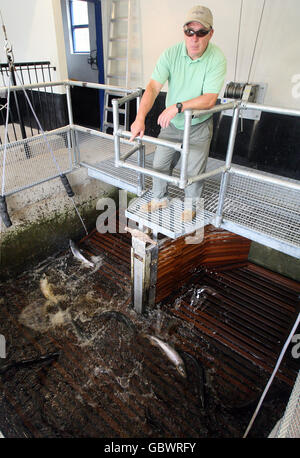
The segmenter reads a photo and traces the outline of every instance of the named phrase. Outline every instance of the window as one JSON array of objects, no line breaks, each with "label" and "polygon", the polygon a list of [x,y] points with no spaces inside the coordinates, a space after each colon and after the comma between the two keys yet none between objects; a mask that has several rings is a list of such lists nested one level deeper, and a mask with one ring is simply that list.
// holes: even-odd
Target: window
[{"label": "window", "polygon": [[73,53],[90,53],[89,23],[88,18],[88,4],[86,1],[76,0],[69,0],[70,9],[70,13],[71,27],[72,37]]}]

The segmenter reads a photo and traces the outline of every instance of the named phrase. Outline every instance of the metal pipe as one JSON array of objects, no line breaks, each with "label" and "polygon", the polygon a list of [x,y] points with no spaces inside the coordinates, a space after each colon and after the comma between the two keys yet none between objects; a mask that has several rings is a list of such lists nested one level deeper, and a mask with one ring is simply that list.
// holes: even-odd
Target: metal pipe
[{"label": "metal pipe", "polygon": [[136,152],[140,150],[140,145],[136,145],[138,146],[133,147],[131,150],[124,154],[125,155],[120,156],[120,161],[127,161],[125,160]]},{"label": "metal pipe", "polygon": [[[39,83],[35,83],[22,85],[15,85],[11,86],[10,91],[19,91],[25,89],[35,89],[47,87],[62,86],[70,86],[85,87],[95,89],[100,89],[113,91],[126,94],[136,92],[136,89],[132,89],[126,88],[119,86],[114,86],[97,83],[84,82],[80,81],[66,80],[56,81],[57,82],[52,81]],[[8,87],[6,86],[0,86],[0,93],[1,97],[5,97],[1,94],[6,94]]]},{"label": "metal pipe", "polygon": [[228,144],[225,164],[227,168],[231,167],[232,158],[233,154],[237,131],[239,119],[240,107],[237,105],[234,109],[232,122],[231,127]]},{"label": "metal pipe", "polygon": [[[139,140],[138,159],[138,166],[144,169],[145,167],[145,147]],[[137,191],[138,195],[141,195],[145,188],[145,178],[144,174],[140,173],[138,175],[138,184]]]},{"label": "metal pipe", "polygon": [[[56,134],[68,132],[68,127],[64,126],[50,131],[46,133]],[[26,140],[29,143],[38,139],[42,137],[44,138],[44,134],[38,134],[31,137]],[[12,146],[22,145],[23,147],[24,143],[24,140],[22,139],[23,140],[18,140],[9,143],[9,147],[12,148]],[[3,145],[0,145],[0,152],[3,148]]]},{"label": "metal pipe", "polygon": [[150,176],[162,179],[171,183],[179,187],[180,180],[177,178],[172,176],[166,175],[162,173],[154,171],[155,170],[145,168],[132,164],[127,163],[121,160],[118,161],[118,166],[121,166]]},{"label": "metal pipe", "polygon": [[113,129],[114,139],[115,159],[115,166],[119,168],[120,158],[120,136],[118,135],[119,127],[119,107],[117,98],[112,100],[113,114]]},{"label": "metal pipe", "polygon": [[[113,134],[108,134],[107,133],[96,130],[82,126],[75,124],[71,127],[71,128],[75,130],[75,131],[84,132],[88,134],[106,139],[112,141]],[[120,143],[132,146],[132,142],[129,141],[122,138],[120,139]]]},{"label": "metal pipe", "polygon": [[138,90],[122,98],[117,99],[118,105],[120,106],[127,102],[128,102],[140,96],[141,92],[141,89],[138,89]]},{"label": "metal pipe", "polygon": [[198,175],[194,177],[189,178],[187,183],[189,185],[195,182],[204,180],[208,178],[219,174],[229,169],[225,166],[221,166],[223,167],[220,167],[211,171]]},{"label": "metal pipe", "polygon": [[251,178],[256,179],[262,182],[283,186],[283,187],[295,190],[300,191],[300,183],[297,183],[292,181],[286,180],[283,178],[278,178],[269,176],[248,170],[244,170],[234,166],[230,168],[229,173],[231,174],[235,174],[247,177],[247,178]]},{"label": "metal pipe", "polygon": [[[36,185],[39,185],[47,182],[54,179],[62,177],[61,176],[61,174],[57,174],[52,176],[51,176],[36,182],[34,182],[28,185],[22,186],[22,188],[19,188],[15,190],[7,192],[5,194],[6,197],[13,195],[21,191],[23,191],[32,187]],[[73,172],[72,171],[72,169],[70,169],[64,171],[64,174]]]},{"label": "metal pipe", "polygon": [[192,111],[187,109],[184,113],[184,126],[183,143],[181,157],[180,181],[180,183],[179,188],[183,189],[186,187],[187,183],[187,170],[189,151],[189,140],[191,127]]},{"label": "metal pipe", "polygon": [[[231,166],[231,164],[234,148],[236,136],[239,119],[240,106],[238,104],[234,109],[229,138],[226,157],[225,165],[228,170]],[[228,185],[229,175],[227,169],[223,174],[221,181],[219,196],[218,205],[216,213],[215,224],[216,227],[220,227],[222,219],[225,196]]]},{"label": "metal pipe", "polygon": [[[59,82],[35,83],[32,84],[18,85],[11,86],[10,90],[13,91],[20,91],[24,89],[34,89],[46,87],[61,86],[62,86],[68,83],[62,81]],[[6,94],[8,87],[4,86],[3,86],[1,87],[0,88],[0,96],[3,97],[5,96],[2,94]]]},{"label": "metal pipe", "polygon": [[72,128],[74,124],[73,117],[72,104],[71,97],[71,93],[70,86],[68,85],[66,85],[66,91],[67,103],[67,107],[69,123],[70,127]]},{"label": "metal pipe", "polygon": [[227,103],[215,105],[213,108],[204,110],[196,110],[192,112],[193,118],[199,117],[208,114],[212,114],[218,112],[227,110],[232,109],[239,105],[242,102],[238,100],[235,100]]},{"label": "metal pipe", "polygon": [[71,86],[84,87],[95,89],[101,89],[105,90],[118,92],[131,93],[136,91],[136,89],[132,89],[126,88],[119,86],[108,85],[104,84],[87,82],[66,80],[63,83]]},{"label": "metal pipe", "polygon": [[241,108],[254,110],[268,112],[272,113],[279,114],[294,116],[300,116],[300,110],[295,109],[283,108],[271,106],[248,102],[241,104]]},{"label": "metal pipe", "polygon": [[[146,143],[154,144],[155,145],[164,146],[172,148],[177,151],[181,152],[182,150],[182,144],[156,138],[144,135],[142,138],[138,136],[137,138],[136,136],[136,140],[140,140]],[[131,138],[131,134],[132,135],[129,131],[125,131],[119,130],[117,135],[127,138]]]}]

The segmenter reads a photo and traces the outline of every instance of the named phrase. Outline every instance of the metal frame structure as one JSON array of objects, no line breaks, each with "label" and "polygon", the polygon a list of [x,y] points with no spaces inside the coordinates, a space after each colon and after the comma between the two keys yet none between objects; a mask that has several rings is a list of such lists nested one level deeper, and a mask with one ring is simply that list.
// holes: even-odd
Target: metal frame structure
[{"label": "metal frame structure", "polygon": [[[151,192],[147,193],[145,183],[149,184],[149,177],[157,177],[166,180],[172,189],[180,191],[193,182],[202,180],[210,194],[208,200],[204,192],[204,199],[208,206],[204,205],[205,218],[200,218],[193,224],[186,225],[173,232],[164,228],[160,218],[168,209],[159,209],[157,221],[137,212],[137,202],[127,210],[126,216],[135,221],[141,226],[150,228],[155,233],[160,232],[174,238],[194,231],[208,223],[231,231],[300,259],[300,182],[232,165],[232,159],[237,131],[240,110],[255,110],[300,117],[300,110],[280,108],[235,100],[227,104],[216,105],[213,109],[196,112],[185,110],[185,126],[182,144],[162,140],[148,136],[139,137],[130,143],[131,132],[120,129],[119,116],[120,107],[135,100],[138,109],[142,92],[141,88],[135,90],[107,85],[65,80],[67,81],[30,84],[10,87],[11,91],[29,90],[47,87],[64,86],[66,89],[69,125],[65,127],[65,152],[68,156],[73,153],[72,166],[67,166],[63,171],[67,173],[79,166],[87,167],[90,175],[124,189],[134,192],[143,199],[151,198]],[[206,113],[214,113],[233,109],[233,116],[228,143],[225,163],[216,160],[217,166],[203,174],[193,177],[187,177],[187,165],[189,150],[189,135],[192,116],[200,116]],[[75,86],[114,91],[125,95],[121,98],[113,100],[114,134],[110,135],[74,124],[70,88]],[[171,176],[154,171],[145,159],[145,144],[168,146],[181,153],[181,167],[179,173]],[[113,146],[114,159],[110,169],[102,173],[98,166],[86,161],[81,156],[79,135],[85,135],[98,141],[100,161],[104,162],[101,149],[101,142],[107,142]],[[251,212],[251,204],[254,213],[265,205],[267,209],[265,222],[261,221],[257,224],[246,218]],[[9,190],[6,195],[13,193],[56,177],[58,173],[53,173],[14,189]],[[281,212],[278,224],[285,231],[285,221],[292,239],[267,228],[277,223],[276,209]],[[58,138],[56,131],[49,131],[46,136],[53,136],[54,144]],[[232,209],[240,207],[240,214],[232,218]],[[8,88],[2,86],[0,93],[2,97],[6,96]],[[21,142],[9,143],[9,149],[17,148]],[[257,196],[265,192],[268,197],[265,202]],[[32,159],[24,156],[24,162]],[[275,202],[271,202],[272,196],[276,196]],[[245,193],[243,201],[238,198]],[[33,136],[30,141],[37,141]],[[269,216],[274,219],[269,223]],[[126,175],[126,179],[121,178]]]},{"label": "metal frame structure", "polygon": [[[280,178],[263,173],[255,172],[241,167],[231,166],[239,119],[240,110],[248,109],[293,116],[300,116],[300,110],[268,106],[236,100],[222,105],[218,105],[211,109],[197,111],[185,110],[185,124],[182,145],[149,137],[143,136],[142,142],[171,147],[181,153],[181,162],[180,177],[169,176],[139,165],[125,163],[128,157],[120,157],[120,138],[130,138],[131,132],[120,130],[118,122],[119,108],[128,98],[132,99],[136,96],[132,94],[128,97],[113,101],[114,110],[115,167],[125,167],[150,176],[160,178],[183,189],[193,182],[209,180],[221,174],[220,186],[217,206],[209,221],[214,225],[231,231],[300,259],[300,183],[294,180]],[[230,181],[233,176],[242,176],[250,182],[256,182],[257,186],[261,184],[273,187],[270,192],[280,193],[281,190],[293,191],[293,197],[296,201],[293,207],[295,209],[294,218],[291,224],[296,226],[292,228],[299,236],[296,243],[291,243],[285,238],[281,239],[268,234],[268,229],[261,232],[256,228],[230,219],[225,210],[226,202],[229,193]],[[192,117],[198,117],[204,114],[220,112],[233,109],[233,114],[227,149],[225,164],[213,170],[191,178],[187,178],[187,164],[189,149],[189,131]],[[128,217],[133,219],[141,225],[157,231],[157,222],[149,221],[149,215],[135,217],[137,207],[135,202],[135,209],[126,213]],[[184,228],[182,234],[194,231],[199,228],[196,223],[186,231]],[[136,143],[131,150],[132,154],[137,150]],[[142,140],[137,137],[138,146]],[[159,209],[161,215],[165,210]],[[281,207],[284,202],[280,202]],[[204,218],[207,224],[208,220]]]}]

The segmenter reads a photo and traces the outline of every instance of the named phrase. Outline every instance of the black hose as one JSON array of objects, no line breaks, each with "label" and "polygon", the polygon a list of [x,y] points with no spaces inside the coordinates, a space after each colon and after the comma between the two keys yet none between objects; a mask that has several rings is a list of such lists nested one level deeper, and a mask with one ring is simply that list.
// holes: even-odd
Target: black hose
[{"label": "black hose", "polygon": [[8,213],[6,201],[5,196],[0,196],[0,215],[5,226],[8,227],[12,226],[12,223]]},{"label": "black hose", "polygon": [[69,197],[73,197],[75,195],[68,180],[68,179],[65,174],[61,174],[60,177],[63,184]]}]

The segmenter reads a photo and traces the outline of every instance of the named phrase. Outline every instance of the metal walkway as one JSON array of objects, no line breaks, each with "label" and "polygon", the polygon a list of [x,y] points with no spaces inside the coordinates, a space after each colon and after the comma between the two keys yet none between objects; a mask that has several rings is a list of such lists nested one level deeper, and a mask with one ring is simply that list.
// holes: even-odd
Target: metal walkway
[{"label": "metal walkway", "polygon": [[[240,166],[233,166],[224,203],[223,219],[220,227],[231,231],[300,259],[300,190],[290,189],[288,185],[298,184],[296,180],[282,178],[282,184],[280,184],[277,176],[264,172],[254,173],[251,169]],[[173,185],[169,185],[170,204],[168,208],[159,210],[151,214],[147,214],[141,211],[141,206],[151,200],[151,177],[145,176],[145,182],[146,192],[132,203],[127,210],[126,215],[131,220],[174,239],[183,235],[191,233],[209,224],[214,224],[218,203],[221,180],[221,173],[205,180],[203,195],[204,212],[198,211],[195,218],[191,223],[182,223],[180,219],[181,213],[184,207],[184,191]],[[116,168],[114,164],[114,149],[113,136],[100,137],[80,132],[78,138],[80,153],[81,165],[87,167],[89,176],[137,194],[138,190],[138,174],[133,170],[120,167]],[[224,165],[224,161],[209,158],[206,172],[220,168]],[[150,147],[146,154],[145,166],[150,169],[152,165],[152,154],[154,147]],[[132,147],[126,143],[122,143],[121,152],[125,154]],[[132,164],[136,164],[137,160],[133,156],[128,160]],[[263,177],[268,181],[260,181],[259,175]],[[100,150],[103,160],[98,161]],[[175,171],[174,175],[178,176],[179,172]]]},{"label": "metal walkway", "polygon": [[[300,181],[292,180],[234,165],[232,159],[240,112],[248,109],[300,117],[300,111],[237,101],[232,102],[199,112],[185,111],[185,126],[182,144],[170,142],[147,136],[130,143],[127,139],[132,135],[127,131],[121,131],[119,123],[119,111],[123,105],[135,100],[138,106],[141,96],[141,90],[113,87],[92,83],[65,81],[22,86],[12,86],[11,91],[44,87],[64,86],[67,94],[69,125],[46,133],[48,144],[46,148],[44,137],[37,136],[21,141],[10,143],[7,148],[7,156],[5,172],[6,181],[2,198],[56,177],[62,172],[67,173],[79,167],[86,167],[90,176],[138,195],[138,199],[128,207],[126,216],[143,227],[148,227],[156,234],[160,233],[173,238],[192,233],[208,224],[225,229],[269,247],[300,259]],[[230,109],[234,109],[225,162],[210,159],[206,173],[191,178],[187,177],[187,164],[189,149],[189,133],[191,118]],[[114,128],[114,135],[108,134],[80,126],[74,125],[70,89],[70,85],[104,90],[109,89],[124,93],[124,98],[113,100]],[[180,218],[183,207],[184,188],[193,182],[202,180],[204,184],[203,201],[203,211],[197,211],[196,218],[190,223],[182,223]],[[181,154],[180,168],[172,177],[159,173],[152,168],[152,153],[156,145],[172,147]],[[141,213],[140,206],[151,199],[151,185],[152,177],[159,177],[169,182],[170,204],[168,208],[149,214]],[[4,146],[0,147],[0,171],[2,176],[4,160]],[[0,88],[1,93],[6,94],[7,88]],[[18,174],[16,181],[16,169]]]}]

